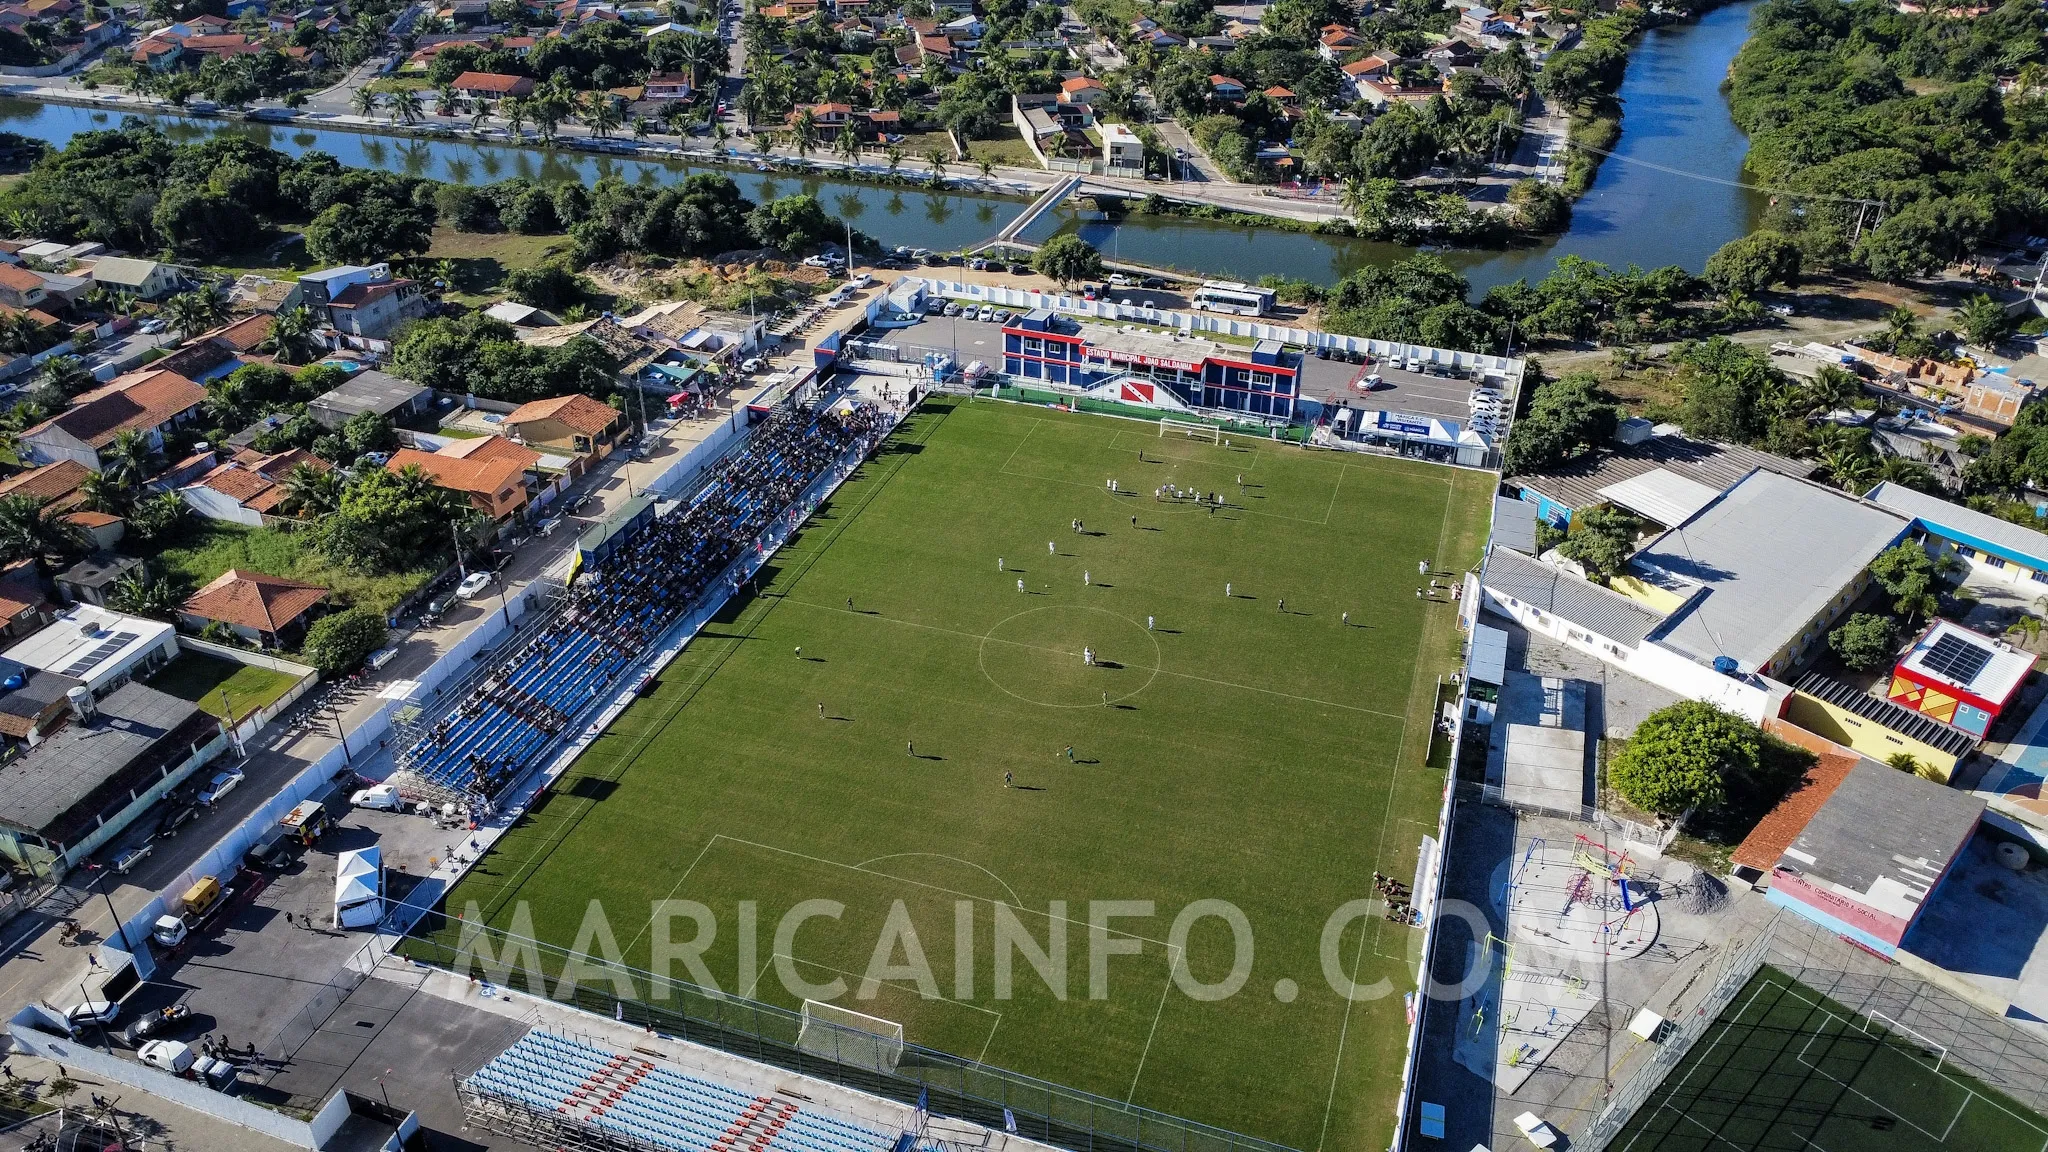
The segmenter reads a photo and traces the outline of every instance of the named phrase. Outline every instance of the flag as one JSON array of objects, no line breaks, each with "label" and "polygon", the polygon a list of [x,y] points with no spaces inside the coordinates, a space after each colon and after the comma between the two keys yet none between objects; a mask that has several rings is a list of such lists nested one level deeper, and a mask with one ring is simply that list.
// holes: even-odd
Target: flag
[{"label": "flag", "polygon": [[1010,1134],[1017,1134],[1018,1131],[1014,1114],[1010,1108],[1006,1107],[1003,1110],[1005,1131]]}]

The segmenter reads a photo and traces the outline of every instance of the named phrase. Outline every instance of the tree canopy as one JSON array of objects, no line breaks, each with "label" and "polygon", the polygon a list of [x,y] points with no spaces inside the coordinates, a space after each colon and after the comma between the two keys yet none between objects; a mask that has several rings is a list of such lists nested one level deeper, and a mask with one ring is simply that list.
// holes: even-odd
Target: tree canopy
[{"label": "tree canopy", "polygon": [[1700,701],[1683,701],[1649,714],[1609,765],[1609,779],[1623,797],[1657,816],[1675,816],[1691,810],[1716,808],[1727,798],[1727,776],[1732,773],[1754,773],[1761,764],[1762,737],[1758,728],[1744,719]]}]

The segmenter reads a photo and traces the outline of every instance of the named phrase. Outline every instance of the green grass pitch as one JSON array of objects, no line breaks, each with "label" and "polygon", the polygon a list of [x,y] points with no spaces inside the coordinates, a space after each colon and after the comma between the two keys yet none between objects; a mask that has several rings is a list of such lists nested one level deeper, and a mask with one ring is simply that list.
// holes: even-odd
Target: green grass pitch
[{"label": "green grass pitch", "polygon": [[1944,1053],[1916,1038],[1860,1017],[1774,969],[1765,968],[1754,977],[1609,1146],[1619,1152],[1883,1152],[1942,1152],[1945,1148],[1997,1152],[2041,1152],[2048,1144],[2048,1120],[1947,1063]]},{"label": "green grass pitch", "polygon": [[[704,957],[719,987],[795,1007],[786,972],[809,984],[848,983],[839,1004],[903,1023],[910,1042],[1303,1149],[1385,1147],[1392,1128],[1418,933],[1371,915],[1349,922],[1323,962],[1325,925],[1345,902],[1372,896],[1375,869],[1406,880],[1434,822],[1446,776],[1426,763],[1437,679],[1457,667],[1458,643],[1450,597],[1418,600],[1418,560],[1455,574],[1477,562],[1495,482],[1490,474],[1250,441],[1226,446],[1160,436],[1152,425],[995,403],[935,399],[920,410],[771,563],[758,593],[714,622],[447,901],[509,928],[525,904],[539,938],[570,946],[592,900],[601,900],[627,964],[649,964],[651,901],[698,900],[716,915],[718,936]],[[1224,919],[1197,919],[1173,950],[1174,919],[1194,900],[1229,901],[1251,926],[1251,974],[1235,996],[1197,1000],[1171,978],[1221,983],[1239,951]],[[861,987],[898,900],[933,976],[923,988],[900,940],[887,958],[909,972]],[[1064,934],[1064,999],[1021,949],[996,949],[997,922],[1057,963]],[[845,910],[776,941],[782,914],[801,900],[837,901]],[[1153,499],[1165,483],[1227,496],[1219,513]],[[1093,901],[1151,901],[1156,913],[1089,925]],[[757,974],[740,974],[742,901],[755,902]],[[1341,999],[1324,973],[1387,984],[1379,999]]]}]

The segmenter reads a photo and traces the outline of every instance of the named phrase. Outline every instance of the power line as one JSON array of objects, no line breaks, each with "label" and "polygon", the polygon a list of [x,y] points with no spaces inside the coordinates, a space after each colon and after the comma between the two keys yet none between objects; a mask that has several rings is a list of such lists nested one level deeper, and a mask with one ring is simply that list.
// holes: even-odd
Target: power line
[{"label": "power line", "polygon": [[1635,157],[1626,156],[1592,145],[1566,139],[1566,146],[1596,153],[1606,158],[1648,168],[1671,175],[1774,196],[1882,207],[1882,203],[1874,200],[1766,186],[1722,178],[1676,168]]}]

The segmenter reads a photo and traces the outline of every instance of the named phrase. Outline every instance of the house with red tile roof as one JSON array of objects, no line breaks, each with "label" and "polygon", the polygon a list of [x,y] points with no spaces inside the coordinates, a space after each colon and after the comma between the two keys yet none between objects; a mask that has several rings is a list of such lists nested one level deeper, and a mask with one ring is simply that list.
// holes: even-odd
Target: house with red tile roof
[{"label": "house with red tile roof", "polygon": [[302,465],[318,472],[332,471],[331,463],[299,448],[282,453],[267,455],[246,450],[207,471],[196,479],[177,488],[178,496],[201,517],[255,527],[268,526],[285,517],[283,509],[290,497],[289,478],[294,470]]},{"label": "house with red tile roof", "polygon": [[608,455],[626,424],[625,414],[605,403],[580,394],[527,402],[505,416],[502,424],[513,431],[521,443],[593,462]]},{"label": "house with red tile roof", "polygon": [[436,486],[468,497],[472,505],[496,521],[508,520],[526,506],[529,495],[523,467],[516,461],[504,458],[473,460],[405,447],[393,454],[386,464],[386,470],[396,473],[413,467],[425,474]]},{"label": "house with red tile roof", "polygon": [[80,395],[69,409],[23,432],[19,438],[23,457],[36,465],[69,459],[96,471],[101,467],[100,455],[123,431],[139,430],[152,450],[160,451],[167,431],[196,417],[206,394],[202,386],[172,371],[145,369],[118,377],[110,384]]},{"label": "house with red tile roof", "polygon": [[452,86],[457,93],[474,98],[497,99],[508,97],[524,97],[532,94],[536,87],[534,80],[529,77],[505,74],[473,72],[463,72],[453,81]]},{"label": "house with red tile roof", "polygon": [[325,599],[329,590],[320,586],[245,570],[231,568],[184,601],[178,614],[180,623],[197,631],[218,622],[245,640],[266,647],[285,647],[303,636],[310,615]]}]

